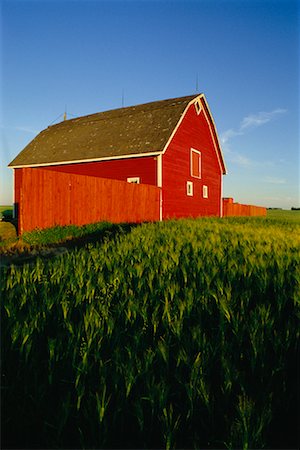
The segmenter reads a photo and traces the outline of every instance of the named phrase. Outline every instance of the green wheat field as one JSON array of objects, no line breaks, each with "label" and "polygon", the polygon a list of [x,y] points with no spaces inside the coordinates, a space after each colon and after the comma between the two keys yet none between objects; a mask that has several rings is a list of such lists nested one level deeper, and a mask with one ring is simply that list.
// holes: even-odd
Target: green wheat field
[{"label": "green wheat field", "polygon": [[[297,448],[297,360],[299,353],[299,292],[300,220],[274,215],[267,218],[190,219],[135,225],[100,224],[81,228],[67,227],[29,233],[23,237],[34,257],[28,262],[1,265],[2,442],[3,448],[193,448],[210,449]],[[62,245],[73,240],[74,244],[61,254],[45,257],[40,249],[58,242]]]}]

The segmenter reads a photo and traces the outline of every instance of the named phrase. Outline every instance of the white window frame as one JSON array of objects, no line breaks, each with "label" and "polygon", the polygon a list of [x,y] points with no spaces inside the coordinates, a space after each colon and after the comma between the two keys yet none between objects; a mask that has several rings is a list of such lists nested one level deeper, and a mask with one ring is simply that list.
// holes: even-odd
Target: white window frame
[{"label": "white window frame", "polygon": [[208,198],[208,187],[207,185],[203,185],[202,191],[203,195],[203,198]]},{"label": "white window frame", "polygon": [[187,181],[186,187],[187,191],[186,189],[187,196],[193,196],[193,182],[189,181]]},{"label": "white window frame", "polygon": [[128,183],[131,183],[140,184],[140,177],[128,177],[127,180]]},{"label": "white window frame", "polygon": [[[201,152],[193,148],[191,148],[190,151],[190,173],[193,178],[201,179],[201,169],[202,169],[201,165],[202,161],[202,157]],[[197,176],[193,175],[193,156],[192,158],[193,152],[198,154],[199,156],[199,176]]]},{"label": "white window frame", "polygon": [[199,100],[199,99],[195,102],[195,108],[198,116],[201,112],[202,108],[200,101]]}]

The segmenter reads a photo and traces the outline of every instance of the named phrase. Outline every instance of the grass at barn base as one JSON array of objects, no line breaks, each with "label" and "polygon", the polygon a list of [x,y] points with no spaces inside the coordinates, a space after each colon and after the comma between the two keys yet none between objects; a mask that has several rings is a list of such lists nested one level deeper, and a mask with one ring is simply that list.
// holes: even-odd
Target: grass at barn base
[{"label": "grass at barn base", "polygon": [[8,222],[0,222],[0,243],[8,240],[11,242],[12,240],[16,240],[17,236],[17,232],[15,227],[12,223]]},{"label": "grass at barn base", "polygon": [[34,253],[37,248],[74,241],[76,245],[63,254],[48,258],[38,253],[29,263],[1,268],[2,358],[2,441],[5,448],[205,448],[297,448],[297,357],[299,348],[299,270],[300,224],[286,219],[233,218],[168,221],[137,226],[104,224],[94,225],[94,233],[74,237],[75,230],[47,230],[24,236]]},{"label": "grass at barn base", "polygon": [[[59,244],[63,245],[73,240],[74,246],[79,239],[82,245],[84,239],[91,241],[93,236],[97,239],[101,233],[109,233],[109,229],[113,230],[113,235],[123,230],[127,230],[129,226],[134,226],[134,224],[129,225],[125,224],[114,225],[106,222],[102,222],[83,226],[77,226],[73,225],[67,226],[58,226],[43,230],[36,230],[22,234],[22,236],[16,237],[16,229],[10,222],[0,222],[0,255],[5,253],[14,254],[30,253],[31,250],[37,251],[37,249]],[[300,211],[280,210],[267,210],[267,218],[243,217],[222,218],[222,221],[227,220],[235,222],[239,221],[242,223],[249,221],[263,220],[267,224],[270,220],[282,223],[291,223],[300,224]],[[7,210],[12,210],[12,206],[0,206],[0,211]]]},{"label": "grass at barn base", "polygon": [[12,218],[12,214],[13,208],[11,205],[7,206],[3,204],[0,208],[0,219],[0,243],[4,241],[15,239],[17,235],[16,228],[14,225],[9,222],[5,221],[6,218]]},{"label": "grass at barn base", "polygon": [[[86,225],[80,227],[73,225],[63,227],[59,226],[43,230],[35,230],[31,232],[25,233],[21,236],[17,238],[12,225],[7,222],[0,222],[0,253],[17,253],[21,254],[24,252],[28,253],[33,248],[35,250],[50,245],[62,244],[73,240],[75,245],[77,239],[81,239],[81,244],[85,238],[91,240],[93,236],[97,237],[102,232],[108,231],[111,227],[114,230],[113,235],[117,232],[122,232],[122,229],[128,229],[128,224],[123,224],[115,225],[105,222]],[[300,211],[276,210],[267,210],[267,218],[243,217],[234,217],[220,219],[223,221],[230,221],[243,223],[250,221],[259,221],[263,220],[267,224],[271,221],[275,221],[283,224],[291,223],[300,224]],[[3,205],[2,209],[8,208]],[[200,220],[208,220],[206,219],[197,219]],[[130,226],[135,226],[132,223]]]}]

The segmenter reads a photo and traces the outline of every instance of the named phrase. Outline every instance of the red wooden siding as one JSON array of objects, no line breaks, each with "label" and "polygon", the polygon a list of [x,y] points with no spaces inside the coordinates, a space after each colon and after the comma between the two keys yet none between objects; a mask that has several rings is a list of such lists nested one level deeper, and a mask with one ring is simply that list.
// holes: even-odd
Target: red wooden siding
[{"label": "red wooden siding", "polygon": [[223,201],[223,215],[224,217],[233,216],[266,216],[266,208],[264,207],[257,206],[251,205],[247,205],[236,203],[234,203],[232,198],[224,198]]},{"label": "red wooden siding", "polygon": [[[222,175],[215,150],[211,133],[203,112],[197,115],[194,105],[191,105],[171,141],[163,157],[163,168],[162,172],[163,188],[163,218],[180,217],[215,216],[219,216],[221,207],[221,191]],[[196,178],[191,175],[191,148],[201,152],[201,178]],[[187,196],[187,181],[193,182],[193,196]],[[203,198],[203,186],[208,186],[208,198]]]},{"label": "red wooden siding", "polygon": [[67,225],[71,224],[80,225],[101,221],[120,222],[138,222],[159,220],[159,209],[160,189],[154,186],[133,184],[116,180],[50,171],[38,168],[24,168],[19,170],[15,181],[20,184],[19,211],[19,234],[37,228],[45,228],[57,225]]},{"label": "red wooden siding", "polygon": [[140,183],[144,184],[157,185],[157,162],[155,157],[141,157],[135,158],[123,159],[118,159],[107,161],[92,162],[71,164],[67,164],[43,167],[44,170],[59,172],[69,173],[113,179],[126,181],[128,177],[140,177]]},{"label": "red wooden siding", "polygon": [[14,201],[16,205],[19,205],[20,203],[20,191],[22,183],[22,181],[23,169],[14,169]]}]

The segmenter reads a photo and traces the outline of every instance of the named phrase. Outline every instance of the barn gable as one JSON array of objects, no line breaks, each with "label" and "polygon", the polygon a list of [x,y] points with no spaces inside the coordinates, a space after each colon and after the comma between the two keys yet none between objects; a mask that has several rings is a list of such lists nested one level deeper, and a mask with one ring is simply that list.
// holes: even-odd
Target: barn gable
[{"label": "barn gable", "polygon": [[222,175],[226,173],[226,169],[214,123],[204,96],[202,93],[190,102],[172,134],[161,156],[162,160],[160,170],[160,176],[162,191],[162,210],[161,217],[166,218],[192,217],[205,216],[222,216]]},{"label": "barn gable", "polygon": [[222,175],[227,173],[225,162],[219,140],[214,120],[210,110],[204,94],[202,93],[192,99],[187,106],[184,112],[181,116],[177,124],[169,138],[164,148],[163,153],[165,153],[168,147],[176,132],[180,126],[184,118],[186,113],[191,105],[193,104],[198,115],[203,114],[207,123],[213,143],[214,147],[218,160],[220,168]]}]

